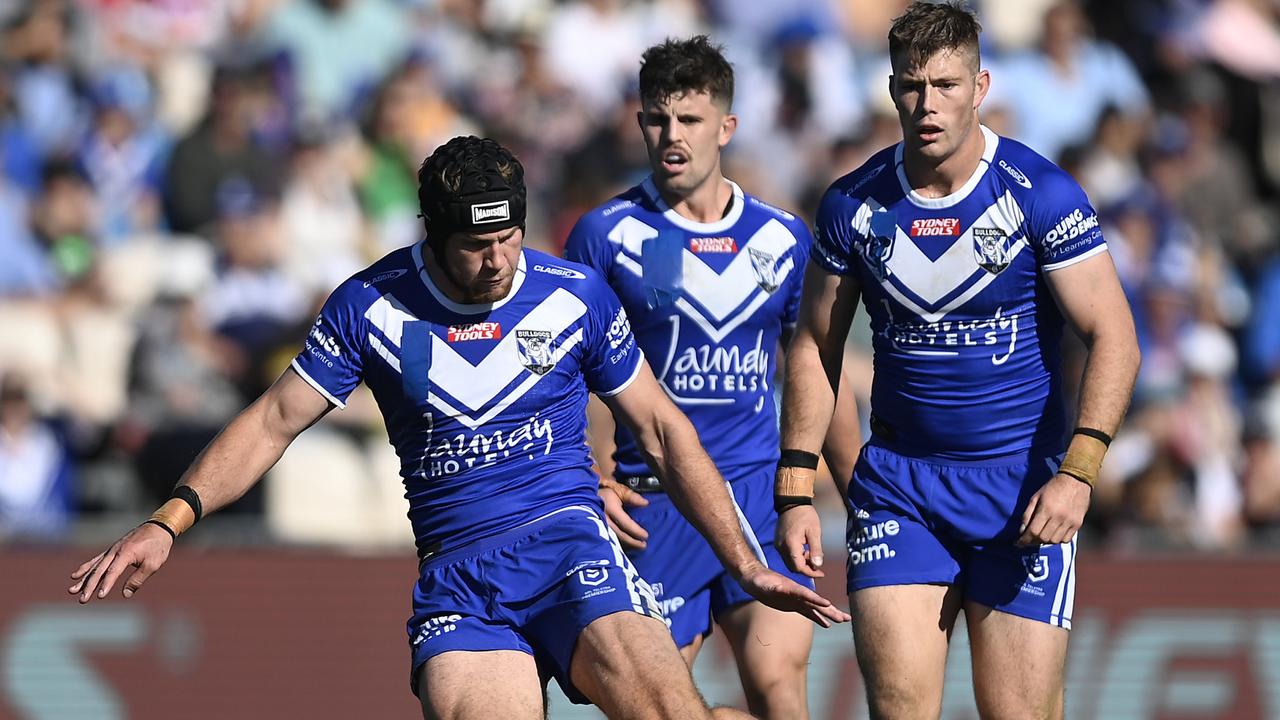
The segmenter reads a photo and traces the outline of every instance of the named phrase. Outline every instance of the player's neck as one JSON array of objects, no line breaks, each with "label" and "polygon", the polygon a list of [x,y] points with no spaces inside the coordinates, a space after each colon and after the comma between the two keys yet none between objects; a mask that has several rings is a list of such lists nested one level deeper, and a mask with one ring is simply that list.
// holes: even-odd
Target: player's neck
[{"label": "player's neck", "polygon": [[[437,262],[431,249],[424,243],[422,250],[423,265],[427,271],[429,279],[442,294],[451,301],[460,305],[484,305],[500,302],[505,299],[506,295],[501,298],[493,298],[481,300],[472,297],[460,287],[449,272]],[[507,295],[515,288],[509,289]]]},{"label": "player's neck", "polygon": [[659,186],[659,193],[670,208],[683,217],[696,223],[714,223],[725,217],[731,208],[734,195],[733,189],[728,180],[718,173],[713,173],[707,180],[688,194],[679,194]]},{"label": "player's neck", "polygon": [[904,148],[903,162],[908,182],[914,191],[927,198],[942,198],[960,190],[973,175],[982,159],[985,149],[986,139],[979,123],[975,121],[966,137],[955,151],[938,162],[914,152],[909,148]]}]

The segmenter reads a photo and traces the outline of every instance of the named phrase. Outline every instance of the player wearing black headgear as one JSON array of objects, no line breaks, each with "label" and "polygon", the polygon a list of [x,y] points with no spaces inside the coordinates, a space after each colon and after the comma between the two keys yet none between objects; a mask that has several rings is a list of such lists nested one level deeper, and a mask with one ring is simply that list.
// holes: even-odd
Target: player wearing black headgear
[{"label": "player wearing black headgear", "polygon": [[[491,139],[460,135],[439,147],[423,162],[418,173],[420,210],[426,229],[430,259],[429,268],[470,303],[492,302],[506,296],[510,290],[516,271],[524,232],[527,196],[522,165],[507,149]],[[446,253],[449,248],[458,248],[460,253]]]},{"label": "player wearing black headgear", "polygon": [[655,470],[734,577],[752,596],[825,625],[850,619],[828,601],[765,566],[744,539],[731,496],[686,417],[667,399],[644,360],[616,296],[590,268],[523,247],[524,191],[520,166],[506,149],[489,140],[458,137],[426,160],[421,173],[428,239],[390,253],[341,284],[325,302],[298,356],[271,387],[227,426],[185,474],[175,495],[147,521],[75,571],[70,589],[83,602],[106,597],[118,579],[130,598],[167,559],[174,540],[201,518],[243,495],[281,456],[294,437],[335,407],[341,408],[360,383],[369,386],[398,454],[420,562],[406,634],[410,650],[410,685],[428,719],[543,719],[545,684],[553,676],[573,702],[596,702],[608,717],[722,720],[742,715],[729,709],[710,710],[697,692],[650,590],[608,531],[584,438],[587,395],[595,392],[641,438]]}]

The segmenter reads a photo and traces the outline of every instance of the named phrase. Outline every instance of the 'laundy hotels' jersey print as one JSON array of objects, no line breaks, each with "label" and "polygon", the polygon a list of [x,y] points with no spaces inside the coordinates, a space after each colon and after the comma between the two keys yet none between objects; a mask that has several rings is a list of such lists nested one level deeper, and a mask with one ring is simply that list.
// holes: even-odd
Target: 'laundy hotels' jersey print
[{"label": "'laundy hotels' jersey print", "polygon": [[637,376],[643,359],[614,291],[591,269],[527,249],[522,254],[509,296],[487,306],[455,304],[433,284],[422,264],[422,243],[392,253],[339,286],[329,298],[292,367],[339,408],[362,379],[373,392],[399,459],[419,552],[452,547],[514,527],[572,505],[597,505],[596,482],[585,443],[585,414],[588,392],[611,396],[625,389]]},{"label": "'laundy hotels' jersey print", "polygon": [[836,181],[822,199],[815,230],[814,260],[829,272],[856,277],[871,320],[875,357],[872,409],[895,448],[909,454],[968,459],[985,458],[1062,444],[1065,423],[1059,364],[1063,319],[1045,282],[1045,275],[1107,250],[1095,213],[1081,188],[1067,173],[1016,141],[999,137],[983,126],[985,152],[974,175],[956,192],[944,198],[924,198],[910,189],[902,163],[901,145],[882,150],[856,171]]},{"label": "'laundy hotels' jersey print", "polygon": [[[733,205],[721,221],[700,224],[678,214],[663,202],[651,178],[584,216],[575,227],[566,244],[565,257],[597,269],[618,292],[639,342],[663,387],[697,428],[702,443],[721,472],[730,478],[734,469],[776,463],[779,451],[773,390],[777,350],[782,329],[796,322],[803,275],[812,239],[804,222],[747,194],[733,184]],[[619,476],[650,473],[631,434],[619,427],[615,457]],[[651,292],[654,284],[667,285],[668,297]]]}]

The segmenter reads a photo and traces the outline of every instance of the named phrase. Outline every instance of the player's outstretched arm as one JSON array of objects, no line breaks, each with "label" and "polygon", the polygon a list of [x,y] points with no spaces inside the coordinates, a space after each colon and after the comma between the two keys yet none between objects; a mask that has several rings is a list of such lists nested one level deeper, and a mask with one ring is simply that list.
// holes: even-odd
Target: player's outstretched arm
[{"label": "player's outstretched arm", "polygon": [[[857,439],[857,422],[850,398],[846,401],[844,414],[832,422],[843,362],[845,342],[860,294],[856,281],[850,276],[833,275],[812,262],[807,269],[797,327],[788,349],[781,426],[781,443],[784,451],[799,451],[816,456],[825,444],[833,446],[829,432],[849,433],[852,425],[853,440]],[[785,496],[792,491],[785,487],[784,470],[780,467],[779,484],[775,489],[775,504],[780,512],[775,543],[788,566],[794,571],[813,577],[823,577],[820,519],[811,504],[801,504]],[[842,445],[829,457],[840,458],[831,468],[834,473],[852,472],[852,460]],[[808,493],[811,503],[812,483],[810,479]],[[791,473],[802,469],[787,468]]]},{"label": "player's outstretched arm", "polygon": [[706,538],[723,565],[754,597],[773,607],[802,614],[824,627],[849,620],[848,616],[816,593],[767,568],[747,544],[737,512],[726,484],[701,445],[694,427],[663,391],[648,366],[643,364],[635,380],[624,391],[605,399],[616,418],[628,426],[678,509]]},{"label": "player's outstretched arm", "polygon": [[1075,264],[1046,273],[1047,284],[1064,316],[1083,341],[1088,351],[1080,393],[1077,426],[1059,473],[1030,499],[1023,516],[1021,544],[1057,544],[1071,540],[1083,522],[1090,501],[1091,487],[1110,437],[1114,436],[1128,408],[1140,362],[1140,353],[1130,308],[1124,295],[1110,253],[1103,252]]},{"label": "player's outstretched arm", "polygon": [[[232,420],[202,452],[178,483],[195,491],[204,514],[214,512],[242,496],[279,458],[297,435],[322,417],[333,406],[291,369],[287,369],[267,391]],[[125,577],[123,597],[132,597],[148,578],[164,564],[176,537],[159,524],[148,521],[132,530],[106,550],[83,564],[70,575],[75,582],[69,589],[83,603],[106,597],[118,579]],[[172,499],[156,513],[180,527],[169,527],[179,534],[195,522],[195,515],[184,500]]]}]

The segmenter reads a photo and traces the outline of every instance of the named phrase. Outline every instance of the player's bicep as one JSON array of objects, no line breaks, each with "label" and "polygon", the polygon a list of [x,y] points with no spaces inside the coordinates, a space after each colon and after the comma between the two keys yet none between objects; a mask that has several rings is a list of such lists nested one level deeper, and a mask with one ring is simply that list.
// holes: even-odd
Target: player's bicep
[{"label": "player's bicep", "polygon": [[1100,334],[1111,332],[1134,333],[1134,326],[1131,312],[1109,252],[1101,252],[1076,263],[1045,273],[1046,282],[1063,316],[1082,339],[1087,343]]},{"label": "player's bicep", "polygon": [[601,396],[601,400],[607,405],[616,420],[626,426],[645,448],[651,447],[651,440],[662,436],[663,430],[672,420],[672,412],[680,416],[680,411],[663,390],[647,363],[642,361],[634,378],[623,390],[613,395]]},{"label": "player's bicep", "polygon": [[822,349],[842,349],[860,297],[860,286],[854,274],[843,275],[832,273],[816,263],[810,263],[807,267],[795,336],[810,339]]},{"label": "player's bicep", "polygon": [[274,437],[289,441],[319,420],[335,406],[327,396],[309,382],[294,368],[290,367],[267,389],[258,401],[264,405],[266,430]]}]

